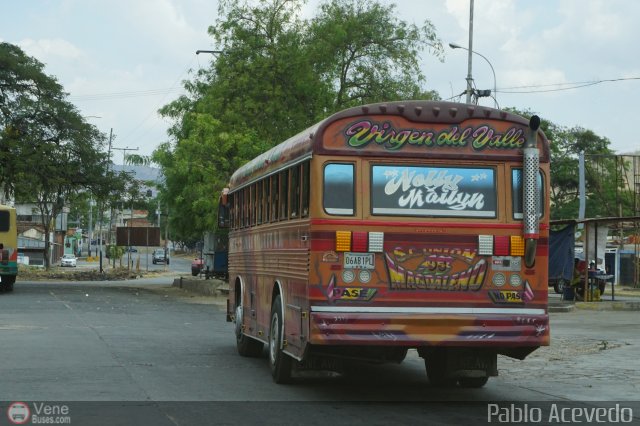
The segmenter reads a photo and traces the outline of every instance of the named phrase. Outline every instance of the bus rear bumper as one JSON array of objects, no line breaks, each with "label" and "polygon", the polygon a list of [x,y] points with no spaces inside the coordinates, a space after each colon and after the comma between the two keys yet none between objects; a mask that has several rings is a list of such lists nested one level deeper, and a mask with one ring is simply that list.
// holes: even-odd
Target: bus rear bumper
[{"label": "bus rear bumper", "polygon": [[375,312],[357,312],[346,310],[316,311],[313,307],[310,320],[310,338],[309,343],[317,345],[356,345],[422,347],[430,346],[515,347],[536,347],[549,345],[549,317],[544,309],[523,309],[521,314],[515,309],[510,309],[503,312],[485,312],[481,309],[462,313],[437,313],[421,308],[414,312],[386,312],[382,310]]}]

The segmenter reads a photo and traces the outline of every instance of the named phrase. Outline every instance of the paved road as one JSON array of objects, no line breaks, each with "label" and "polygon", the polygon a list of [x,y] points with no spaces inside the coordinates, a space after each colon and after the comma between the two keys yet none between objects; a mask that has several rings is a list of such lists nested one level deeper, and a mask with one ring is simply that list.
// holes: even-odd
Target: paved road
[{"label": "paved road", "polygon": [[[242,358],[236,354],[231,324],[225,322],[222,300],[190,295],[160,283],[138,283],[17,283],[15,293],[0,294],[0,401],[97,401],[93,404],[76,404],[74,424],[100,424],[93,413],[101,412],[100,419],[112,419],[104,412],[117,412],[141,424],[374,424],[405,423],[454,424],[487,422],[487,402],[588,401],[589,406],[602,401],[635,401],[640,390],[640,343],[639,312],[576,312],[552,314],[553,347],[541,349],[524,361],[499,360],[500,377],[491,380],[483,390],[434,388],[428,383],[422,361],[414,352],[400,365],[371,366],[354,364],[343,378],[317,375],[287,386],[273,384],[265,358]],[[217,401],[198,404],[188,401]],[[139,401],[132,405],[120,401]]]}]

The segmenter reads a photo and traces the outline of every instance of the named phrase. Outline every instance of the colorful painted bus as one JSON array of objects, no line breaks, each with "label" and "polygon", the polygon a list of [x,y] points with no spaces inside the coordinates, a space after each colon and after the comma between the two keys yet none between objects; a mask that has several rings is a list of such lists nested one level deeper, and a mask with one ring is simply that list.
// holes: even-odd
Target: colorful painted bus
[{"label": "colorful painted bus", "polygon": [[547,305],[549,190],[549,146],[535,116],[529,121],[507,112],[486,107],[446,102],[409,101],[366,105],[339,112],[250,161],[234,173],[219,200],[219,226],[229,230],[227,321],[234,321],[238,352],[244,356],[260,356],[266,344],[273,378],[278,383],[288,382],[301,369],[340,364],[336,359],[401,362],[412,347],[424,360],[429,381],[437,385],[483,386],[490,376],[497,376],[497,354],[523,359],[538,347],[550,344]]},{"label": "colorful painted bus", "polygon": [[4,205],[0,205],[0,290],[5,291],[12,291],[18,271],[17,262],[18,253],[17,246],[17,233],[16,212],[15,208]]}]

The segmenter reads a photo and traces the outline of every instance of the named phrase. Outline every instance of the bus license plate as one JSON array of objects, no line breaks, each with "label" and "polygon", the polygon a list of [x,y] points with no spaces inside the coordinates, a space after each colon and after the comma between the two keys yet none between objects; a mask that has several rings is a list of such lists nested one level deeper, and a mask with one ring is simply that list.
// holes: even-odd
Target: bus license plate
[{"label": "bus license plate", "polygon": [[352,269],[356,268],[361,269],[375,269],[375,253],[357,253],[345,252],[344,257],[344,268],[348,269]]}]

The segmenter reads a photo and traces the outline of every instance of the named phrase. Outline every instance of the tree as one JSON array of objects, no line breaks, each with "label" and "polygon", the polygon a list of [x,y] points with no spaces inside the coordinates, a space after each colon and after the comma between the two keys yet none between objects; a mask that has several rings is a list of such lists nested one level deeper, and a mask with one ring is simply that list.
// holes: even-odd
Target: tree
[{"label": "tree", "polygon": [[421,50],[427,49],[441,59],[443,54],[442,44],[436,36],[435,27],[427,20],[421,27],[398,20],[394,5],[385,6],[370,0],[332,0],[321,5],[319,15],[312,20],[308,37],[308,48],[315,71],[333,91],[333,111],[366,103],[416,98],[421,93],[424,77],[418,65]]},{"label": "tree", "polygon": [[374,1],[332,0],[322,6],[317,16],[305,21],[299,15],[302,0],[261,0],[251,5],[245,1],[223,0],[220,4],[218,21],[208,29],[222,53],[216,56],[211,68],[198,72],[191,81],[184,82],[188,94],[163,107],[159,112],[176,123],[169,130],[172,141],[163,145],[152,156],[160,166],[166,182],[164,198],[172,211],[171,228],[175,236],[184,240],[199,239],[203,232],[214,230],[217,195],[226,184],[234,170],[248,160],[341,109],[364,102],[388,101],[404,98],[432,98],[436,95],[422,87],[424,78],[417,62],[418,52],[424,48],[439,56],[443,49],[430,22],[418,27],[397,19],[393,6],[383,6]]},{"label": "tree", "polygon": [[[106,198],[113,187],[123,181],[123,177],[108,172],[108,159],[102,150],[106,137],[94,126],[86,122],[75,107],[66,99],[67,95],[55,78],[45,74],[43,64],[28,56],[18,47],[7,43],[0,43],[0,144],[0,182],[6,195],[14,195],[17,202],[34,203],[42,219],[42,225],[45,235],[49,235],[53,223],[67,203],[84,191],[93,191],[99,197]],[[45,252],[49,253],[50,241],[45,238]],[[45,255],[45,266],[49,268],[49,258]]]},{"label": "tree", "polygon": [[[610,141],[605,137],[599,136],[590,130],[579,127],[566,128],[543,118],[540,126],[550,142],[551,160],[551,219],[574,219],[578,218],[579,202],[579,152],[585,152],[586,217],[613,217],[619,215],[619,206],[622,206],[623,214],[630,214],[631,201],[625,191],[619,164],[610,148]],[[530,111],[519,111],[510,107],[510,111],[527,118],[534,114]]]},{"label": "tree", "polygon": [[[169,216],[172,233],[176,239],[190,246],[197,241],[201,240],[203,231],[215,228],[215,215],[211,213],[216,211],[218,198],[221,189],[227,184],[229,175],[241,165],[242,159],[255,154],[256,147],[252,138],[243,134],[226,132],[219,121],[212,118],[210,114],[191,113],[184,119],[192,122],[197,131],[189,132],[189,137],[180,140],[176,147],[166,144],[161,145],[153,154],[153,161],[160,165],[165,177],[165,195],[163,202],[169,204],[170,211],[175,212]],[[171,193],[170,200],[166,195]]]}]

